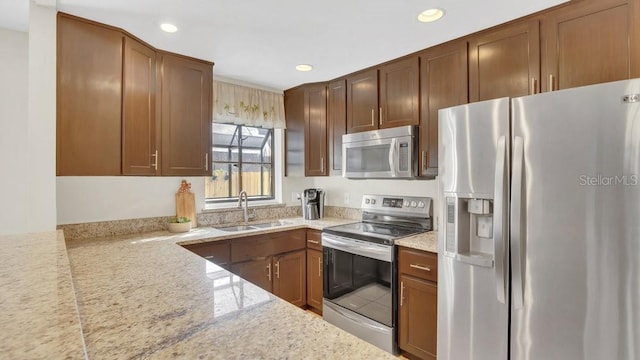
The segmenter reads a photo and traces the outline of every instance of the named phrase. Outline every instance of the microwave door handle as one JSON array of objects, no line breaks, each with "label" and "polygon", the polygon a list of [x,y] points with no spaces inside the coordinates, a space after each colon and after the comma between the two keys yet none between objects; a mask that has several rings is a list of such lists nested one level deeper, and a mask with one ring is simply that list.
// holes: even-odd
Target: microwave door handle
[{"label": "microwave door handle", "polygon": [[392,138],[390,143],[389,160],[390,172],[391,176],[396,176],[397,172],[396,156],[397,148],[396,150],[397,144],[397,139],[393,138]]}]

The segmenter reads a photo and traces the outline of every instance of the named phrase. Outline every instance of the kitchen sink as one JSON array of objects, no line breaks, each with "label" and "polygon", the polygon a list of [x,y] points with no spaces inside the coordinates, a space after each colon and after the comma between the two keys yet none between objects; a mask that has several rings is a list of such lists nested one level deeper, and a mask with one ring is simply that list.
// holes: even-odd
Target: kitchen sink
[{"label": "kitchen sink", "polygon": [[261,223],[257,224],[232,226],[216,228],[216,229],[227,232],[233,232],[253,230],[270,228],[282,226],[288,224],[280,221],[274,221],[276,222]]},{"label": "kitchen sink", "polygon": [[257,229],[256,227],[247,225],[239,225],[237,226],[233,226],[216,228],[216,229],[227,232],[235,232],[242,231],[253,230]]},{"label": "kitchen sink", "polygon": [[285,223],[279,222],[270,222],[268,223],[254,224],[250,226],[252,226],[256,228],[269,228],[281,226],[286,225]]}]

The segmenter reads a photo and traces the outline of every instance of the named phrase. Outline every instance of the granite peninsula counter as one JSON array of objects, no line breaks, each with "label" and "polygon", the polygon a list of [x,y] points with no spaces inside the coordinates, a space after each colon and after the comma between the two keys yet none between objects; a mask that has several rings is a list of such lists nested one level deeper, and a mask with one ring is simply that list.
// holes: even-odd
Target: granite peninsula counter
[{"label": "granite peninsula counter", "polygon": [[394,358],[393,356],[276,297],[271,294],[203,259],[178,245],[300,228],[321,228],[354,220],[326,219],[319,221],[306,221],[292,218],[286,225],[270,229],[231,233],[209,228],[198,228],[186,234],[174,235],[163,232],[113,238],[67,241],[68,253],[81,323],[89,359],[116,358],[181,358],[268,359],[272,358],[315,359],[353,358],[372,359]]},{"label": "granite peninsula counter", "polygon": [[[374,359],[395,358],[389,354],[282,300],[237,276],[179,246],[301,228],[323,229],[327,227],[356,221],[347,219],[329,218],[314,221],[292,218],[281,220],[282,226],[238,232],[225,232],[212,228],[198,228],[184,234],[160,232],[84,240],[64,240],[63,231],[0,237],[3,252],[0,256],[0,325],[3,330],[0,336],[0,353],[11,358],[33,359],[38,358],[94,359],[113,358],[182,358],[267,359],[274,358],[311,359],[358,358]],[[425,246],[424,238],[407,238],[406,247]]]}]

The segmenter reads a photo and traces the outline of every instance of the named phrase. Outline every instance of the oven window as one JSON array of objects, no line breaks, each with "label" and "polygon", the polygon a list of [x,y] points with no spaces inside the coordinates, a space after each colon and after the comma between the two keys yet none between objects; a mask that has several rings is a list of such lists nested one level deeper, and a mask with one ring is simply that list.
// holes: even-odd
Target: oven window
[{"label": "oven window", "polygon": [[391,171],[389,162],[390,144],[384,144],[380,145],[350,148],[346,148],[346,161],[347,171],[352,172],[387,172]]},{"label": "oven window", "polygon": [[393,326],[392,266],[390,262],[378,260],[325,247],[324,252],[325,264],[324,295],[325,301],[329,301],[391,327]]}]

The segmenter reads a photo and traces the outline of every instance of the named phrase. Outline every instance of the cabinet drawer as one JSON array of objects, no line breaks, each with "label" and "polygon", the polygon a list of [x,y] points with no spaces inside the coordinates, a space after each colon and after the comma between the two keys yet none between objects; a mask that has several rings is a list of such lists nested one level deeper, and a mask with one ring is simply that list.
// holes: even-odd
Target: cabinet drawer
[{"label": "cabinet drawer", "polygon": [[437,273],[438,269],[437,262],[437,255],[435,254],[417,250],[400,247],[399,250],[399,272],[417,277],[426,280],[437,282]]},{"label": "cabinet drawer", "polygon": [[317,230],[306,230],[306,234],[307,248],[309,249],[322,250],[322,243],[321,238],[322,232]]},{"label": "cabinet drawer", "polygon": [[215,241],[211,242],[189,245],[184,246],[185,248],[206,259],[212,262],[221,266],[227,266],[230,262],[230,245],[228,241]]},{"label": "cabinet drawer", "polygon": [[232,240],[231,245],[231,259],[233,263],[270,256],[277,254],[298,250],[305,249],[306,245],[306,234],[304,229],[290,231],[280,232],[261,235],[257,235],[239,239]]}]

